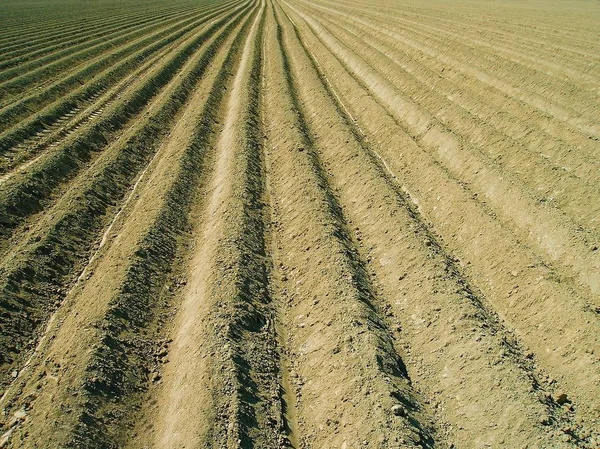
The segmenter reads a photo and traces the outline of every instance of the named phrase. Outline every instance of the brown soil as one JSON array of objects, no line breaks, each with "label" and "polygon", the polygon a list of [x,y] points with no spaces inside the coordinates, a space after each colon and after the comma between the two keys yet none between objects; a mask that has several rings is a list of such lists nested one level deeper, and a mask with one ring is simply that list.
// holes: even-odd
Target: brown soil
[{"label": "brown soil", "polygon": [[194,3],[188,0],[147,4],[130,0],[131,12],[107,0],[105,14],[73,2],[74,15],[57,14],[52,28],[21,6],[0,5],[16,23],[0,32],[0,282],[0,447],[12,448],[570,448],[596,449],[600,444],[600,92],[600,10],[589,2],[497,3],[367,0],[253,0]]}]

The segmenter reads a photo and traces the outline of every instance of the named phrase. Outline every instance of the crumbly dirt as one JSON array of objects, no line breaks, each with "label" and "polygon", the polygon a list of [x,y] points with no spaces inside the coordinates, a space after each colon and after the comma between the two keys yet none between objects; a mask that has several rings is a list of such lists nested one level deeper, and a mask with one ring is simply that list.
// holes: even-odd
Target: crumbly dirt
[{"label": "crumbly dirt", "polygon": [[0,448],[6,448],[526,448],[597,448],[600,444],[600,87],[600,9],[584,1],[474,3],[469,1],[309,0],[160,1],[153,3],[104,1],[104,12],[70,0],[63,4],[77,14],[36,9],[10,4],[0,6],[11,22],[0,33]]}]

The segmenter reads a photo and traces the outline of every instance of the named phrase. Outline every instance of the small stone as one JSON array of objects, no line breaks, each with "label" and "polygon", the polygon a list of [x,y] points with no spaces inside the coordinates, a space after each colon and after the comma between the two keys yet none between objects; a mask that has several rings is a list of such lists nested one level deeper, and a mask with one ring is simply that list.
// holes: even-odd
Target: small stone
[{"label": "small stone", "polygon": [[546,414],[544,414],[540,416],[539,421],[542,425],[546,426],[550,424],[550,419],[548,415]]},{"label": "small stone", "polygon": [[566,407],[569,412],[573,412],[574,410],[574,406],[572,404],[568,404]]},{"label": "small stone", "polygon": [[401,405],[393,405],[391,409],[392,413],[396,416],[404,416],[406,415],[406,411],[404,409]]},{"label": "small stone", "polygon": [[13,378],[17,378],[18,376],[18,369],[17,371],[16,369],[12,371],[12,376]]},{"label": "small stone", "polygon": [[568,396],[564,393],[558,393],[554,396],[554,400],[557,404],[562,405],[566,404],[565,403],[569,402]]},{"label": "small stone", "polygon": [[517,270],[514,270],[511,272],[512,276],[516,276],[515,277],[519,274]]}]

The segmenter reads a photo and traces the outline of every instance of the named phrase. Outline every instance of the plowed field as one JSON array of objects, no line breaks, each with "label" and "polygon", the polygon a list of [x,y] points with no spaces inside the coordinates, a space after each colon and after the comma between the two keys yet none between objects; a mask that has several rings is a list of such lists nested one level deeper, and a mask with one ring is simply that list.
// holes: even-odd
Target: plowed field
[{"label": "plowed field", "polygon": [[600,448],[600,3],[589,1],[294,0],[4,1],[0,7],[0,448],[510,448]]}]

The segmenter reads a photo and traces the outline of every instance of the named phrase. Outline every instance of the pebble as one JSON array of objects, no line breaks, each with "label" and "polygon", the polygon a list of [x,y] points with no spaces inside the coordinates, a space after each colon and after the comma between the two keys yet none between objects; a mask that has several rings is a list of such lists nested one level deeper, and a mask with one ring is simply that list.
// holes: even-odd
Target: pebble
[{"label": "pebble", "polygon": [[396,416],[404,416],[406,415],[406,411],[404,409],[401,405],[393,405],[391,409],[392,413]]},{"label": "pebble", "polygon": [[564,393],[558,393],[554,396],[554,400],[557,404],[562,405],[568,402],[569,402],[568,396]]}]

